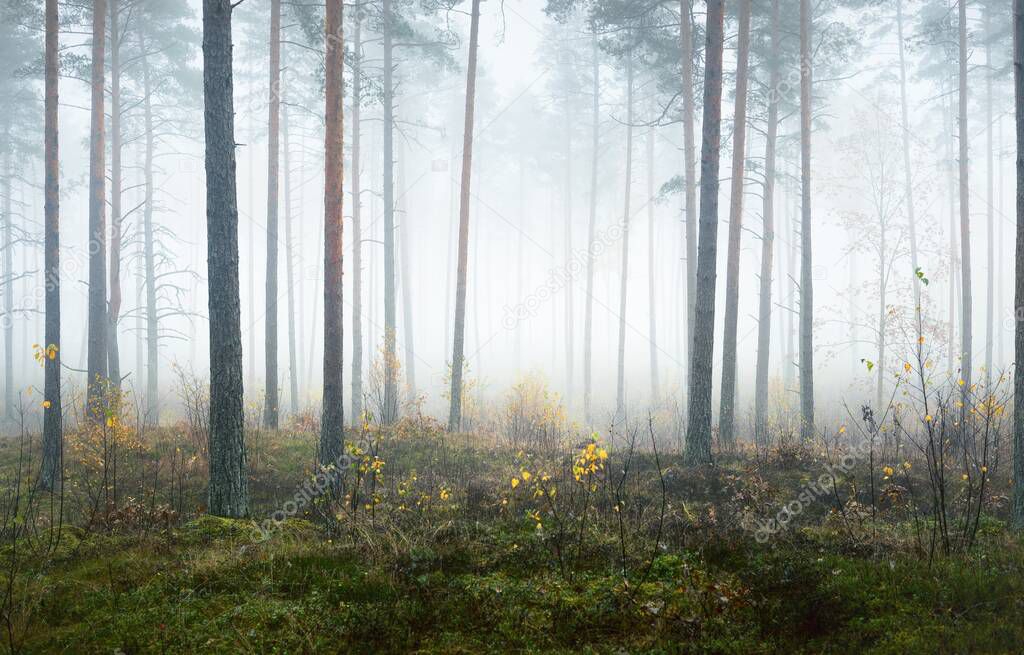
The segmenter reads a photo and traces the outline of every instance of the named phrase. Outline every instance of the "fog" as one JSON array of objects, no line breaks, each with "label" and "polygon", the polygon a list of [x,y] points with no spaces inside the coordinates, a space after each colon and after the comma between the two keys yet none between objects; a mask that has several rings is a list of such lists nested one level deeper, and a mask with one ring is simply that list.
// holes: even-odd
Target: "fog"
[{"label": "fog", "polygon": [[[632,109],[628,105],[624,28],[598,21],[595,41],[585,6],[558,21],[540,0],[482,3],[469,230],[466,360],[480,402],[498,402],[522,376],[541,376],[582,423],[589,218],[594,211],[592,342],[593,423],[604,423],[615,414],[620,318],[625,320],[624,392],[629,415],[685,410],[688,363],[686,220],[683,189],[684,162],[679,47],[679,4],[636,3]],[[921,290],[922,333],[935,369],[959,377],[962,303],[957,120],[956,8],[941,1],[902,3],[908,123],[902,118],[900,45],[892,4],[820,2],[814,26],[815,62],[812,156],[813,346],[818,415],[825,420],[876,398],[910,359],[919,336],[914,327],[914,286]],[[403,401],[420,398],[422,410],[443,418],[451,359],[469,20],[467,7],[419,9],[410,22],[418,31],[395,39],[395,187],[397,251],[397,339]],[[282,21],[282,117],[278,309],[278,357],[282,412],[289,415],[293,376],[301,409],[318,407],[323,390],[324,44],[311,42],[302,15],[320,25],[323,7],[286,4]],[[191,0],[172,34],[175,73],[190,78],[181,91],[155,94],[154,222],[160,232],[160,419],[180,412],[175,365],[207,378],[209,351],[206,221],[199,1]],[[1003,372],[1012,363],[1013,129],[1006,21],[986,22],[987,2],[969,6],[969,214],[974,370]],[[266,328],[268,47],[267,0],[245,0],[234,10],[234,56],[243,361],[246,403],[263,403]],[[352,67],[347,63],[345,86],[344,281],[345,385],[350,383],[354,248],[361,248],[364,387],[368,390],[384,342],[384,224],[380,39],[371,7],[345,6],[347,49],[361,11],[365,82],[361,119],[362,241],[352,239]],[[89,131],[89,12],[63,25],[60,118],[63,360],[65,384],[82,389],[86,370]],[[37,408],[44,375],[32,348],[43,341],[42,154],[14,144],[9,135],[5,163],[9,240],[4,249],[8,419],[15,405]],[[798,406],[798,342],[800,239],[799,69],[790,54],[781,68],[769,381],[773,403]],[[761,260],[770,2],[754,2],[738,287],[737,424],[748,427],[753,405]],[[125,388],[143,395],[146,377],[145,290],[141,231],[145,145],[137,70],[125,63],[122,306],[116,333]],[[716,412],[720,385],[733,156],[737,17],[726,14],[713,379]],[[9,24],[4,31],[25,31],[40,50],[5,54],[4,105],[41,104],[42,79],[22,72],[42,58],[39,26]],[[700,162],[705,17],[703,3],[695,3],[696,145]],[[24,118],[9,109],[6,134],[41,143],[42,111]],[[594,56],[599,74],[597,152],[593,148]],[[911,264],[908,205],[914,204],[918,271]],[[797,46],[799,25],[790,21],[780,28],[788,53]],[[126,60],[138,49],[129,22],[123,46]],[[903,135],[908,143],[912,193],[906,193]],[[783,1],[783,23],[796,13],[795,0]],[[623,271],[623,241],[628,233],[628,270]],[[879,325],[888,337],[880,357]]]}]

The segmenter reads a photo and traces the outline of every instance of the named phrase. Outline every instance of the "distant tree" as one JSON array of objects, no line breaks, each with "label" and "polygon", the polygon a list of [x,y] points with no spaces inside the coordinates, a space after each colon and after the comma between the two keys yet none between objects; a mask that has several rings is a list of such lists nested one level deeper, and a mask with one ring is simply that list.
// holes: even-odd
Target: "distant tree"
[{"label": "distant tree", "polygon": [[108,373],[107,338],[109,334],[106,289],[106,220],[105,115],[105,49],[107,0],[93,0],[92,7],[91,118],[90,146],[89,241],[87,393],[86,413],[95,421],[102,420]]},{"label": "distant tree", "polygon": [[736,83],[732,157],[732,170],[728,238],[726,291],[725,304],[725,322],[723,342],[723,361],[719,419],[720,427],[720,440],[725,447],[732,447],[735,443],[734,425],[736,389],[737,329],[739,309],[740,245],[743,223],[743,214],[747,121],[747,95],[750,52],[750,27],[752,7],[752,0],[739,0],[739,8]]},{"label": "distant tree", "polygon": [[[1016,250],[1015,347],[1015,362],[1024,362],[1024,323],[1021,319],[1024,314],[1024,230],[1024,0],[1014,0],[1013,11],[1013,60],[1015,96],[1016,148]],[[1017,374],[1014,378],[1014,410],[1013,417],[1014,445],[1014,460],[1013,473],[1014,485],[1012,519],[1017,529],[1024,531],[1024,376]]]},{"label": "distant tree", "polygon": [[759,282],[757,357],[755,375],[755,402],[754,431],[755,443],[762,445],[767,443],[767,427],[768,375],[771,349],[772,283],[775,236],[775,207],[776,163],[779,127],[781,66],[780,0],[772,0],[769,34],[770,49],[767,64],[769,71],[768,83],[764,167],[764,183],[762,217],[761,264]]},{"label": "distant tree", "polygon": [[249,504],[244,426],[242,356],[240,316],[238,229],[234,119],[231,24],[233,5],[230,0],[203,0],[203,40],[207,207],[210,345],[209,512],[215,516],[242,517],[248,514]]},{"label": "distant tree", "polygon": [[468,269],[469,228],[473,150],[474,121],[480,13],[480,0],[471,0],[471,21],[467,73],[460,201],[460,210],[454,329],[450,395],[450,407],[448,429],[453,432],[459,430],[462,422],[462,407],[465,337],[466,297]]},{"label": "distant tree", "polygon": [[[958,104],[959,166],[959,187],[961,266],[961,359],[960,374],[965,399],[972,385],[973,347],[972,315],[973,311],[969,197],[970,193],[969,173],[968,90],[968,59],[967,0],[961,0],[958,4]],[[965,415],[967,402],[963,402]]]},{"label": "distant tree", "polygon": [[810,0],[800,0],[800,49],[801,55],[800,80],[801,186],[801,240],[799,330],[801,421],[801,439],[809,442],[814,436],[813,328],[812,214],[811,195],[812,86],[813,82],[812,30],[812,17]]}]

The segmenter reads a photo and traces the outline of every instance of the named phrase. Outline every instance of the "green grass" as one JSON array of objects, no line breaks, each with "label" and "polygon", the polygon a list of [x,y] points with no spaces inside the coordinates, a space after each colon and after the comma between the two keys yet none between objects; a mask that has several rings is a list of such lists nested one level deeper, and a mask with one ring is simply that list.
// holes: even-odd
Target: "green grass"
[{"label": "green grass", "polygon": [[270,542],[254,544],[250,524],[205,517],[160,535],[88,538],[78,550],[40,570],[31,585],[38,600],[23,647],[26,652],[300,652],[396,652],[463,653],[488,652],[678,652],[682,653],[827,652],[900,653],[1018,652],[1024,640],[1024,558],[1020,544],[1004,538],[986,541],[969,557],[928,561],[907,554],[837,555],[812,534],[772,547],[730,541],[657,557],[645,579],[626,583],[608,567],[562,576],[545,563],[546,546],[537,534],[509,526],[490,525],[473,538],[370,562],[359,548],[325,539],[305,522],[292,522]]},{"label": "green grass", "polygon": [[[59,545],[48,556],[22,557],[10,617],[20,652],[229,653],[482,653],[1017,653],[1024,643],[1024,544],[995,517],[984,516],[976,545],[968,553],[930,557],[916,549],[913,524],[905,510],[883,509],[877,521],[844,528],[830,518],[828,499],[811,505],[787,531],[761,545],[734,524],[735,512],[752,505],[772,514],[820,470],[820,461],[773,470],[736,459],[714,469],[686,469],[672,454],[661,454],[669,505],[664,530],[654,550],[661,478],[651,475],[651,457],[640,457],[642,474],[627,485],[626,520],[644,526],[627,532],[627,575],[623,577],[617,513],[610,510],[614,484],[601,482],[583,540],[571,539],[562,567],[555,548],[555,521],[545,512],[543,531],[525,514],[542,506],[524,481],[513,490],[508,481],[525,469],[557,475],[560,459],[496,450],[467,439],[402,437],[382,440],[380,452],[386,462],[375,516],[362,509],[332,525],[293,518],[263,542],[253,522],[194,515],[170,526],[119,524],[113,528],[64,528]],[[297,436],[268,438],[255,473],[254,516],[263,517],[293,495],[310,461],[310,438]],[[203,479],[192,477],[187,495],[201,497]],[[563,503],[575,483],[570,475],[559,482]],[[0,562],[9,562],[10,542],[0,546]],[[643,522],[633,511],[643,506]]]}]

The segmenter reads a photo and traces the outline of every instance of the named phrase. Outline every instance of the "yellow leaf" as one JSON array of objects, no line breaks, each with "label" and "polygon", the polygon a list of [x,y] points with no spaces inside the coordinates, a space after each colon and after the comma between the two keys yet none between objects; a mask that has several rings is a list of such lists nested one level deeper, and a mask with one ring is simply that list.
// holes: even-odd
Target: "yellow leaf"
[{"label": "yellow leaf", "polygon": [[511,480],[511,486],[513,489],[517,487],[519,485],[520,481],[517,477],[513,477]]}]

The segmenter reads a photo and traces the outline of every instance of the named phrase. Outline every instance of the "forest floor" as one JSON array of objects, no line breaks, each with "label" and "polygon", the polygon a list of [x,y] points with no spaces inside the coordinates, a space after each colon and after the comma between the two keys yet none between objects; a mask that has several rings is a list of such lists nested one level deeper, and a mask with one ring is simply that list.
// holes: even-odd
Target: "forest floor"
[{"label": "forest floor", "polygon": [[[158,496],[170,504],[127,499],[126,480],[116,513],[0,546],[5,600],[0,625],[19,652],[193,653],[210,652],[633,653],[1016,653],[1024,642],[1024,542],[1003,527],[997,483],[970,543],[932,541],[934,523],[896,497],[921,482],[909,466],[900,485],[879,473],[877,499],[866,497],[868,471],[860,469],[837,478],[838,494],[808,500],[785,528],[758,540],[741,517],[775,515],[821,474],[824,454],[805,449],[756,460],[751,454],[723,457],[715,468],[688,468],[672,453],[642,452],[639,448],[578,445],[563,455],[538,456],[526,450],[478,448],[470,438],[446,438],[438,431],[426,436],[392,434],[373,440],[371,452],[356,454],[343,505],[316,499],[264,535],[256,521],[217,519],[187,507],[203,490],[200,476],[184,477],[167,464]],[[267,516],[306,485],[312,435],[270,435],[252,454],[254,516]],[[137,448],[138,472],[155,460],[154,448]],[[11,466],[12,447],[0,448],[0,466]],[[120,463],[125,481],[133,469],[127,457]]]}]

